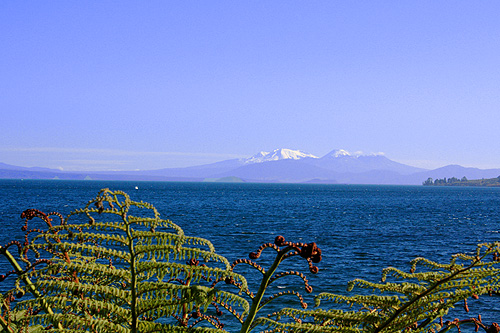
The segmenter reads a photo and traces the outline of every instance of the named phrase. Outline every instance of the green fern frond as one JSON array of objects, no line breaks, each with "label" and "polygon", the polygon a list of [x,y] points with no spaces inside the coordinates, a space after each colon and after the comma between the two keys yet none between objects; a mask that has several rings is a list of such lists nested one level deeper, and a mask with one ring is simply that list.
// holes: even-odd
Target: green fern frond
[{"label": "green fern frond", "polygon": [[[26,310],[37,309],[38,313],[28,316],[28,326],[40,325],[51,330],[65,331],[134,332],[148,332],[138,327],[155,327],[163,331],[173,331],[170,324],[165,326],[162,322],[166,318],[178,316],[183,317],[190,311],[201,308],[207,309],[213,301],[240,307],[244,313],[249,309],[248,301],[235,294],[205,286],[212,279],[229,277],[240,284],[242,289],[247,288],[247,283],[244,277],[233,272],[227,259],[217,254],[211,242],[200,237],[187,237],[179,226],[167,220],[162,220],[157,210],[148,203],[132,201],[124,192],[104,189],[83,208],[71,212],[61,225],[52,226],[45,230],[36,231],[20,254],[20,260],[26,263],[28,269],[35,263],[27,254],[33,253],[37,257],[41,256],[45,260],[34,269],[25,270],[15,282],[16,291],[24,293],[37,289],[39,293],[18,302],[10,317],[14,318]],[[181,262],[187,260],[201,259],[210,265],[195,266]],[[210,332],[220,332],[221,330],[191,328],[191,331]],[[34,280],[29,289],[23,285],[30,279]],[[169,282],[184,279],[186,285]],[[49,308],[55,310],[50,312],[44,310]],[[149,322],[153,317],[156,322]],[[179,332],[186,331],[180,327]]]},{"label": "green fern frond", "polygon": [[227,332],[226,330],[208,327],[183,327],[175,326],[168,324],[149,322],[143,321],[145,322],[140,322],[139,327],[139,331],[146,333],[150,332],[171,333],[218,333]]}]

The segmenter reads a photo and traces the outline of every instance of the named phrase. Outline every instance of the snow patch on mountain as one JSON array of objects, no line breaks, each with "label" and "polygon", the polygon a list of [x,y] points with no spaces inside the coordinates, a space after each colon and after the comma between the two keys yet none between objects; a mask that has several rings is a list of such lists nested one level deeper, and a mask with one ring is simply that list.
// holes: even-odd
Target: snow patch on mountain
[{"label": "snow patch on mountain", "polygon": [[246,164],[261,163],[265,162],[282,160],[289,159],[293,160],[297,160],[305,158],[313,158],[317,159],[318,157],[314,155],[299,150],[283,149],[277,149],[270,152],[265,152],[263,151],[249,158],[244,160],[245,165]]},{"label": "snow patch on mountain", "polygon": [[325,156],[326,158],[326,156],[338,158],[339,157],[344,157],[351,156],[351,155],[348,151],[341,149],[336,149],[332,151]]},{"label": "snow patch on mountain", "polygon": [[[249,158],[245,159],[240,159],[240,163],[244,165],[250,164],[267,162],[271,161],[286,160],[297,160],[305,158],[319,159],[319,157],[309,153],[299,150],[285,149],[277,149],[270,152],[262,151],[255,155]],[[356,159],[362,156],[383,156],[383,153],[374,153],[366,154],[361,151],[352,152],[342,149],[335,149],[329,153],[324,156],[323,159],[339,158],[343,158]]]},{"label": "snow patch on mountain", "polygon": [[346,157],[357,158],[363,156],[384,156],[385,154],[381,152],[376,153],[372,153],[366,154],[362,151],[350,152],[346,150],[342,149],[334,149],[323,157],[324,158],[339,158]]}]

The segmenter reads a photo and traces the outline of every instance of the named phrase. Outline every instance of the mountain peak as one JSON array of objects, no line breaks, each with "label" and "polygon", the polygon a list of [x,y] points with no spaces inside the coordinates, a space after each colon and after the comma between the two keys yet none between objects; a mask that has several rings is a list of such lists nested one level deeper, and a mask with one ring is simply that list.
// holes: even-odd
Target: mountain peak
[{"label": "mountain peak", "polygon": [[352,156],[349,152],[343,149],[335,149],[333,150],[324,156],[325,157],[330,157],[334,158],[343,157],[347,157]]},{"label": "mountain peak", "polygon": [[384,156],[384,153],[374,153],[366,154],[360,151],[352,152],[342,149],[334,149],[323,157],[324,158],[336,158],[349,157],[353,158],[364,157],[369,157]]},{"label": "mountain peak", "polygon": [[245,164],[258,163],[273,161],[289,159],[293,160],[297,160],[305,158],[319,158],[316,156],[299,150],[295,150],[280,148],[282,149],[276,149],[271,152],[265,152],[263,151],[243,161]]}]

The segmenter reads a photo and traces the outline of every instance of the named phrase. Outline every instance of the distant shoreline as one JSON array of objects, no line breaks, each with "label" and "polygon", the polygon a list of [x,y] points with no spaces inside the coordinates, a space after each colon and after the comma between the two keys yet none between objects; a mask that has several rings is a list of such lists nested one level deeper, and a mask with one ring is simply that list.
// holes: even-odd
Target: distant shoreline
[{"label": "distant shoreline", "polygon": [[499,177],[484,179],[486,178],[479,179],[469,180],[465,177],[458,179],[454,177],[448,179],[446,178],[433,180],[432,178],[428,178],[422,185],[427,186],[469,186],[492,187],[500,187],[500,175]]}]

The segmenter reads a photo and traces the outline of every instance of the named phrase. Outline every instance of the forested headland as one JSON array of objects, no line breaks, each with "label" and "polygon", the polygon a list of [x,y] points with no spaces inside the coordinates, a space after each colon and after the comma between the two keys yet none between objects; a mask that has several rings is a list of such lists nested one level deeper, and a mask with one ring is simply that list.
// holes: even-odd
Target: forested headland
[{"label": "forested headland", "polygon": [[424,186],[482,186],[493,187],[500,186],[500,176],[495,178],[491,178],[485,179],[486,178],[470,180],[465,177],[465,176],[460,179],[455,177],[438,179],[429,178],[425,181],[423,183]]}]

